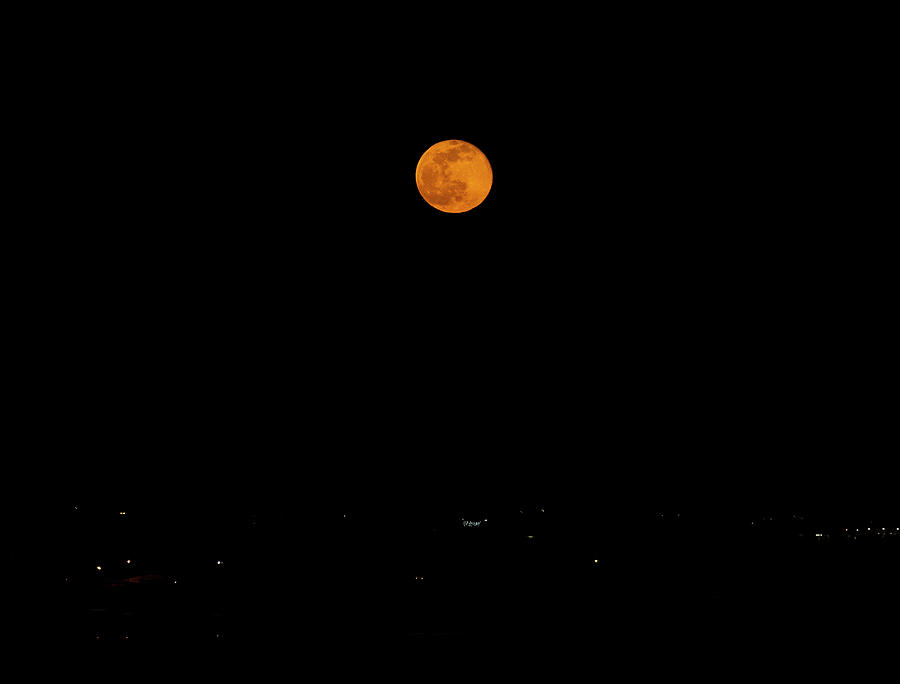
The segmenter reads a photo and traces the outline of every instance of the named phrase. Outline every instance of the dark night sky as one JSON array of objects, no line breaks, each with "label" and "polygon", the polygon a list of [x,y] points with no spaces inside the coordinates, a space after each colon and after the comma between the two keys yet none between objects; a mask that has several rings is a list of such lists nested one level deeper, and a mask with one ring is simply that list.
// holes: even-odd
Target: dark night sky
[{"label": "dark night sky", "polygon": [[[40,61],[31,104],[40,193],[30,222],[20,291],[33,372],[34,454],[59,454],[61,489],[106,488],[266,497],[273,492],[422,496],[542,490],[603,495],[613,500],[836,501],[880,499],[873,470],[884,465],[885,388],[897,371],[886,313],[888,273],[867,196],[880,188],[869,151],[875,139],[862,84],[787,31],[762,45],[749,28],[676,30],[644,20],[608,17],[596,33],[569,30],[539,40],[530,23],[505,25],[499,44],[486,27],[452,33],[453,41],[376,34],[360,41],[343,34],[311,43],[298,36],[187,30],[166,43],[133,30],[74,39]],[[441,215],[420,200],[414,182],[415,163],[427,146],[451,137],[479,145],[493,164],[494,186],[485,204],[467,215]]]}]

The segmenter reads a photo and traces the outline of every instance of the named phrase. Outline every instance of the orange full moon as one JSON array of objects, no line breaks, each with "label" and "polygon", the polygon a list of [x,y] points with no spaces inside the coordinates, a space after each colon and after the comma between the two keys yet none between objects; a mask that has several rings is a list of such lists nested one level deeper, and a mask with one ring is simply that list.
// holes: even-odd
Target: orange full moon
[{"label": "orange full moon", "polygon": [[421,157],[416,168],[416,182],[419,192],[428,204],[442,212],[453,213],[461,213],[471,210],[483,202],[491,189],[493,177],[491,166],[485,154],[472,144],[459,140],[446,140],[432,145]]}]

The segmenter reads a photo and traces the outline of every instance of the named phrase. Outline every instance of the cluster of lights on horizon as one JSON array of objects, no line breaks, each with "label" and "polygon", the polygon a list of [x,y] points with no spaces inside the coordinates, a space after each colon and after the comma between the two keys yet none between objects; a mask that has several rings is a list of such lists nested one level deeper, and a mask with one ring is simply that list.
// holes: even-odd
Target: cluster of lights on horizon
[{"label": "cluster of lights on horizon", "polygon": [[[454,543],[458,539],[478,550],[481,542],[487,543],[509,531],[509,538],[500,540],[522,556],[511,556],[518,566],[535,558],[542,559],[541,552],[548,548],[548,557],[577,578],[590,577],[592,581],[604,581],[615,569],[614,551],[607,552],[606,543],[598,533],[591,543],[588,535],[578,536],[591,523],[600,527],[614,524],[599,516],[578,518],[571,524],[576,533],[570,534],[566,526],[571,522],[564,516],[539,516],[536,512],[545,513],[544,508],[535,507],[520,509],[516,506],[498,514],[493,508],[473,509],[458,508],[453,514],[439,517],[433,532],[443,534]],[[747,516],[717,517],[713,512],[707,520],[689,511],[684,514],[672,512],[658,513],[651,509],[635,517],[636,524],[630,525],[623,533],[638,535],[653,527],[675,533],[695,525],[690,531],[702,530],[701,534],[731,535],[741,544],[750,544],[773,539],[789,541],[792,547],[809,549],[810,558],[820,554],[845,553],[849,556],[866,558],[867,549],[890,549],[900,536],[900,526],[880,526],[895,520],[869,512],[863,517],[842,519],[824,515],[809,517],[787,513],[755,517],[753,521]],[[68,568],[64,582],[72,585],[59,591],[77,596],[78,583],[83,582],[93,596],[130,596],[132,584],[167,585],[157,589],[151,587],[134,590],[137,596],[158,591],[169,597],[191,598],[191,593],[198,585],[203,593],[210,591],[201,584],[206,582],[217,591],[233,580],[242,588],[252,574],[244,572],[240,550],[231,556],[227,544],[211,554],[207,548],[194,564],[183,562],[197,574],[191,574],[178,564],[185,560],[178,558],[173,566],[166,566],[165,575],[142,574],[157,571],[144,569],[156,566],[156,560],[139,544],[133,548],[124,544],[114,548],[111,553],[88,551],[71,563],[79,569]],[[138,541],[144,538],[146,513],[142,508],[123,510],[111,506],[97,512],[89,501],[82,506],[74,505],[66,512],[65,503],[59,512],[61,516],[70,516],[73,525],[92,524],[113,539],[121,538],[124,532],[136,531]],[[411,562],[393,572],[394,581],[405,585],[405,592],[429,602],[433,591],[439,596],[444,587],[458,581],[467,582],[466,575],[459,573],[459,565],[451,561],[436,568]],[[368,511],[356,510],[343,513],[338,510],[330,513],[332,521],[342,516],[346,523],[331,522],[332,526],[351,533],[359,527],[368,532],[365,515]],[[505,565],[497,572],[495,581],[505,583],[516,576],[516,569],[507,575]],[[130,639],[121,629],[101,633],[104,639]],[[489,514],[495,523],[487,525],[488,518],[474,519],[459,517],[461,513]],[[488,572],[480,573],[476,582],[490,583],[493,566],[488,565]],[[424,569],[435,576],[414,575],[415,588],[408,573]],[[95,628],[92,622],[82,636],[90,641]],[[163,514],[163,530],[174,519]],[[702,549],[711,548],[717,541],[708,542],[704,537]],[[548,531],[541,524],[551,517],[553,524]],[[850,522],[863,523],[861,527],[839,527]],[[411,529],[428,531],[424,525],[412,524]],[[132,641],[140,640],[142,634],[135,628]],[[485,528],[478,532],[462,531],[459,528]],[[525,532],[536,532],[538,541],[535,545],[526,544],[524,540],[535,541],[536,535]],[[604,555],[604,567],[599,568],[600,560],[595,554]],[[211,570],[225,566],[224,558],[228,560],[228,570]],[[609,520],[618,522],[617,513],[609,516]],[[654,517],[667,519],[665,523],[654,522]],[[846,539],[872,539],[868,541],[851,542]],[[554,534],[560,534],[561,543],[556,544]],[[54,582],[60,582],[61,572],[57,572]],[[617,536],[609,548],[616,549]],[[469,550],[469,546],[461,546],[464,555]],[[215,632],[215,638],[222,638],[222,632]],[[134,558],[122,558],[131,553],[135,553]],[[560,549],[564,550],[561,554],[553,556]],[[750,531],[748,523],[757,529]],[[807,541],[796,541],[801,536]],[[102,585],[103,593],[96,592]],[[156,531],[151,527],[150,536]],[[190,524],[185,529],[193,530]]]}]

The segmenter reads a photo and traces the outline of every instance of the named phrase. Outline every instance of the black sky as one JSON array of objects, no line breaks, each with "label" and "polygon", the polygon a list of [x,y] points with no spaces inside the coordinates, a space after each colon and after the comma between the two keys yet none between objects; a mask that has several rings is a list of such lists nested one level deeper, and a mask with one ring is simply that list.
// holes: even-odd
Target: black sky
[{"label": "black sky", "polygon": [[[529,21],[493,40],[487,28],[433,33],[334,35],[309,42],[315,23],[298,33],[190,31],[164,42],[135,29],[72,40],[35,66],[32,140],[41,184],[23,254],[29,266],[20,286],[34,375],[34,454],[64,454],[62,489],[93,485],[265,497],[274,492],[364,492],[369,496],[428,496],[433,492],[554,491],[624,500],[817,501],[880,499],[876,469],[885,465],[886,379],[897,373],[885,305],[888,273],[865,198],[877,186],[861,84],[817,46],[790,33],[763,40],[747,26],[729,20],[715,29],[688,21],[677,32],[654,20],[610,18],[597,29],[552,31],[542,39]],[[485,204],[465,215],[442,215],[420,200],[414,181],[415,163],[431,143],[448,138],[467,139],[487,153],[495,183]]]}]

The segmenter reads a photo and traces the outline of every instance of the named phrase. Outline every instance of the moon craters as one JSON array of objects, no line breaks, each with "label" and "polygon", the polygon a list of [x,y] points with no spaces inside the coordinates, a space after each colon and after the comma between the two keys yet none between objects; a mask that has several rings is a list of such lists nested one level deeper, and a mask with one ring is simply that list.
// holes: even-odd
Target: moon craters
[{"label": "moon craters", "polygon": [[467,211],[479,205],[489,193],[492,182],[492,170],[486,157],[478,148],[464,141],[456,140],[448,140],[435,144],[422,155],[416,168],[416,183],[421,194],[428,204],[445,212],[452,213],[459,213]]}]

